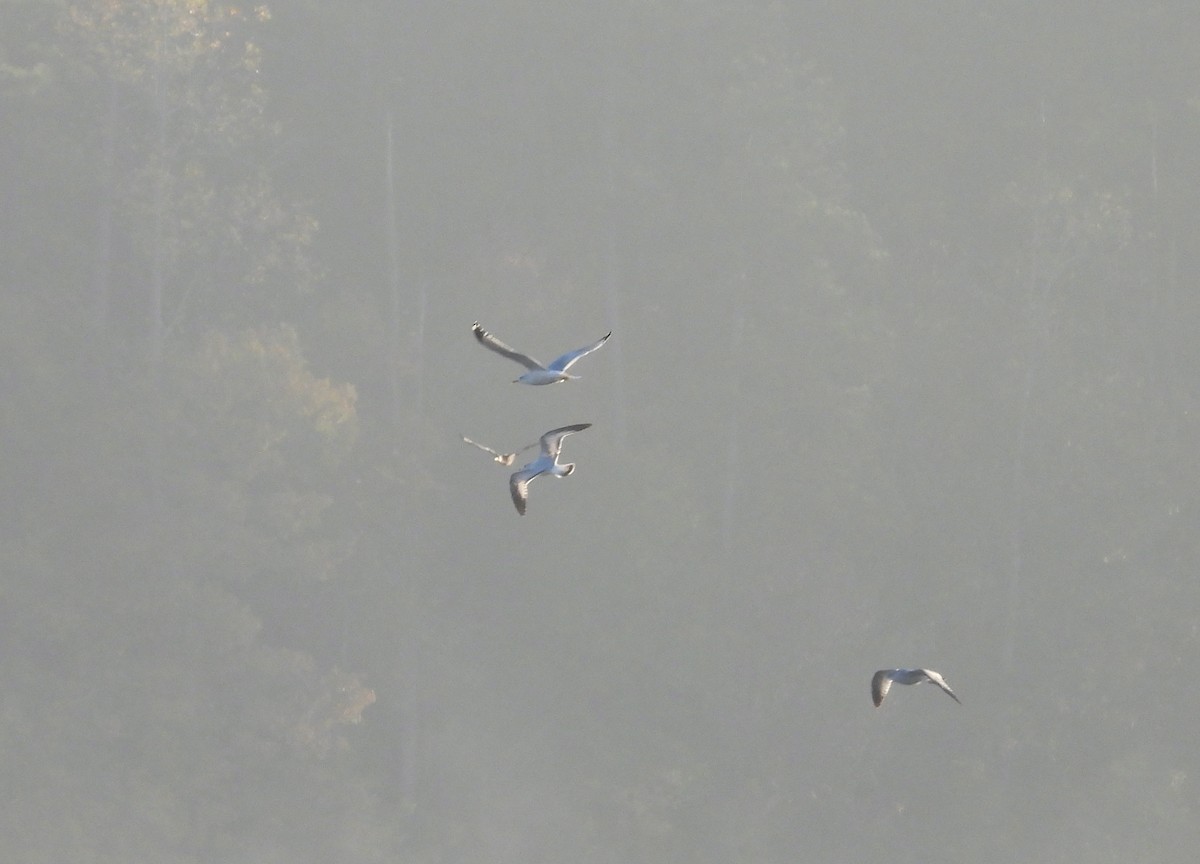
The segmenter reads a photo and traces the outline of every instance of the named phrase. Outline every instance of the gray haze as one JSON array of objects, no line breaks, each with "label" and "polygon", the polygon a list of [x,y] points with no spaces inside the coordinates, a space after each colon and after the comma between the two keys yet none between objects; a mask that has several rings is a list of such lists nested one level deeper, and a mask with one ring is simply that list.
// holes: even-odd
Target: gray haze
[{"label": "gray haze", "polygon": [[[1200,51],[1200,19],[1191,3],[1064,3],[470,2],[277,2],[269,7],[15,0],[0,5],[0,499],[1,860],[17,862],[462,862],[488,864],[675,862],[1193,862],[1200,846],[1200,698],[1192,672],[1200,645]],[[595,424],[562,445],[574,475],[532,483],[527,516],[514,512],[505,469],[460,436],[509,453],[571,423]],[[522,368],[475,343],[472,321],[543,361],[614,331],[609,343],[571,368],[583,379],[543,388],[510,383]],[[870,677],[890,667],[931,667],[946,676],[962,706],[931,686],[897,687],[874,709]]]}]

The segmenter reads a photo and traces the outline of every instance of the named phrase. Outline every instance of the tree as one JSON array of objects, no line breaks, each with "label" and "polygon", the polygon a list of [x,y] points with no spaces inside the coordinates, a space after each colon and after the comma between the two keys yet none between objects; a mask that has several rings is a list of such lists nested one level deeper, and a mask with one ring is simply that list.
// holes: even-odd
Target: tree
[{"label": "tree", "polygon": [[[259,83],[261,32],[272,16],[264,5],[245,12],[240,7],[176,0],[139,4],[114,4],[97,1],[74,4],[62,28],[66,44],[76,49],[71,74],[94,85],[103,120],[81,127],[105,129],[105,142],[95,141],[104,157],[104,187],[97,191],[101,212],[118,214],[117,234],[109,235],[108,217],[101,218],[100,255],[112,260],[116,270],[103,280],[128,292],[109,301],[125,307],[145,290],[150,353],[159,364],[168,334],[181,331],[197,334],[207,328],[280,313],[311,285],[315,271],[306,251],[317,223],[310,215],[276,195],[268,164],[247,155],[261,153],[277,130],[267,115],[265,94]],[[128,244],[129,255],[114,255],[108,243]],[[82,120],[98,119],[94,110],[85,110]]]}]

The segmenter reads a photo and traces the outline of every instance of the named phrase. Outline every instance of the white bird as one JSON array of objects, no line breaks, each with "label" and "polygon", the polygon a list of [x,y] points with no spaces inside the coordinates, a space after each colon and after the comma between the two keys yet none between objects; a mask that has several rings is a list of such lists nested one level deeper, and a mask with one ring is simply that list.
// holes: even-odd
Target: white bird
[{"label": "white bird", "polygon": [[879,708],[893,683],[908,685],[920,684],[925,681],[931,681],[957,702],[962,703],[939,673],[929,669],[890,669],[880,670],[875,673],[872,680],[872,697],[875,706]]},{"label": "white bird", "polygon": [[533,443],[526,446],[513,453],[501,453],[491,448],[481,444],[471,439],[466,436],[462,436],[463,441],[493,455],[493,461],[505,466],[511,466],[518,454],[538,446],[538,442]]},{"label": "white bird", "polygon": [[580,377],[568,374],[567,370],[580,358],[600,348],[612,335],[611,331],[595,343],[566,353],[553,360],[548,366],[544,366],[538,361],[527,355],[517,351],[503,343],[482,328],[476,321],[472,326],[472,330],[477,340],[485,347],[523,365],[529,370],[518,377],[513,383],[522,383],[532,385],[543,385],[556,383]]},{"label": "white bird", "polygon": [[569,435],[589,428],[592,424],[584,423],[561,427],[547,432],[540,439],[541,452],[539,457],[510,476],[510,490],[513,502],[519,514],[525,516],[528,493],[528,486],[533,479],[544,474],[560,478],[571,474],[575,467],[574,463],[559,464],[558,460],[562,439]]}]

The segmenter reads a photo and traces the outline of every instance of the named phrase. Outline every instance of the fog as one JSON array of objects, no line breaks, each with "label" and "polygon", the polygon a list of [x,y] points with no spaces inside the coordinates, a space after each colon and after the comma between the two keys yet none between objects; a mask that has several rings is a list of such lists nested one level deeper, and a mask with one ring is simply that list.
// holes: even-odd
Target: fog
[{"label": "fog", "polygon": [[[1199,407],[1200,21],[1187,3],[787,4],[715,0],[596,4],[313,2],[261,5],[17,1],[0,5],[0,344],[1,786],[0,859],[27,862],[922,862],[1192,862],[1200,845],[1193,664],[1200,642],[1200,472],[1195,456]],[[525,517],[514,510],[507,468],[462,438],[509,453],[576,422],[593,424],[561,444],[572,475],[533,481]],[[614,334],[551,387],[512,383],[524,369],[473,339],[472,322],[541,362]],[[942,673],[962,705],[932,686],[897,686],[873,708],[874,671],[919,666]]]}]

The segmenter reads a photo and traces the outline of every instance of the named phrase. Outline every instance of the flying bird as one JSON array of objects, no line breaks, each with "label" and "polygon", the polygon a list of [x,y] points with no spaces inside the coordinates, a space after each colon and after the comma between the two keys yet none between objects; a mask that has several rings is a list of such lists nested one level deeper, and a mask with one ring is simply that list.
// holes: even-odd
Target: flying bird
[{"label": "flying bird", "polygon": [[611,331],[593,344],[563,354],[546,366],[529,356],[515,350],[497,339],[475,322],[472,326],[472,331],[481,345],[526,367],[527,371],[512,382],[533,385],[543,385],[557,383],[578,378],[578,376],[568,374],[567,370],[580,358],[600,348],[612,335]]},{"label": "flying bird", "polygon": [[874,705],[879,708],[893,683],[908,685],[920,684],[925,681],[931,681],[957,702],[962,703],[939,673],[929,669],[919,669],[887,669],[877,671],[873,676],[871,688]]},{"label": "flying bird", "polygon": [[514,462],[517,455],[539,445],[538,442],[528,445],[513,453],[501,453],[491,448],[481,444],[465,436],[461,436],[466,443],[493,455],[493,461],[505,466],[511,466]]},{"label": "flying bird", "polygon": [[571,474],[575,468],[575,463],[558,464],[558,460],[562,441],[566,436],[588,429],[592,424],[584,423],[561,427],[547,432],[540,438],[540,456],[510,476],[510,490],[513,502],[519,514],[525,516],[526,510],[529,484],[536,478],[545,474],[560,478]]}]

